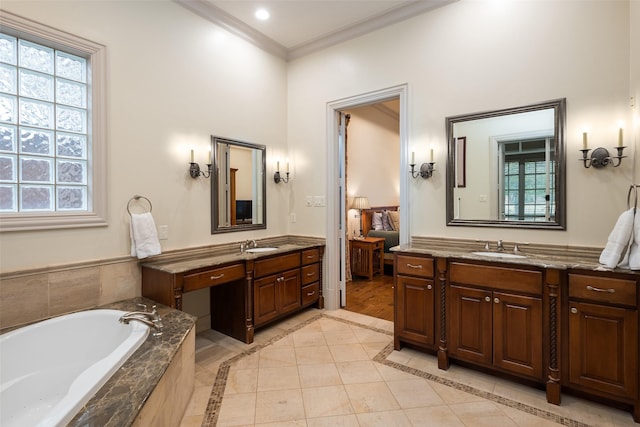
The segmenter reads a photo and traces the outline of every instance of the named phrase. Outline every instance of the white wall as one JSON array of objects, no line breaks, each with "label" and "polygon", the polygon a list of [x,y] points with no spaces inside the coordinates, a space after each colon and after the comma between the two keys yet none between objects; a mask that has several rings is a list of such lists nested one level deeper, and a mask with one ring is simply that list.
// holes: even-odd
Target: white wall
[{"label": "white wall", "polygon": [[[288,125],[289,139],[300,159],[296,164],[299,178],[294,184],[294,190],[326,192],[327,144],[325,107],[329,102],[404,83],[408,83],[408,152],[415,151],[416,157],[426,158],[429,147],[434,146],[436,171],[430,180],[412,180],[409,191],[411,235],[498,239],[594,246],[603,246],[618,216],[626,206],[626,195],[634,173],[635,142],[629,137],[625,160],[621,167],[601,170],[585,169],[579,161],[582,128],[589,125],[592,144],[615,147],[618,121],[631,122],[630,95],[630,2],[469,1],[463,0],[292,62],[288,66]],[[446,143],[444,120],[447,116],[523,105],[563,97],[567,98],[567,231],[508,230],[489,228],[447,227],[445,221],[445,181]],[[326,213],[315,210],[310,216],[298,216],[298,222],[290,227],[295,232],[326,234]],[[293,199],[293,210],[302,210],[301,199]],[[634,25],[639,25],[636,11]]]},{"label": "white wall", "polygon": [[[151,199],[156,225],[169,225],[169,239],[162,242],[163,251],[247,239],[248,233],[210,235],[210,180],[202,178],[194,180],[188,176],[189,149],[196,149],[196,161],[202,166],[206,163],[211,134],[267,145],[267,162],[271,153],[285,151],[286,144],[286,63],[231,35],[175,3],[167,1],[68,1],[5,1],[1,2],[3,9],[105,45],[108,53],[108,131],[109,135],[108,162],[109,226],[104,228],[3,233],[0,239],[0,270],[4,272],[129,255],[127,201],[135,194],[141,194]],[[286,193],[278,192],[274,185],[267,185],[268,229],[249,233],[254,238],[285,234],[287,230],[286,213]]]}]

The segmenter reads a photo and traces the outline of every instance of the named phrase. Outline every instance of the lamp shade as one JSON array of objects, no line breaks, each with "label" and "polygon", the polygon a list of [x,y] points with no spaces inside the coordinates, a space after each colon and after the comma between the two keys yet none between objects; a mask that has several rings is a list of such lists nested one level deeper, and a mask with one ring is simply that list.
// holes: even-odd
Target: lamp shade
[{"label": "lamp shade", "polygon": [[370,209],[370,205],[368,199],[368,197],[364,196],[358,196],[353,199],[351,206],[352,209],[360,209],[358,210],[366,209]]}]

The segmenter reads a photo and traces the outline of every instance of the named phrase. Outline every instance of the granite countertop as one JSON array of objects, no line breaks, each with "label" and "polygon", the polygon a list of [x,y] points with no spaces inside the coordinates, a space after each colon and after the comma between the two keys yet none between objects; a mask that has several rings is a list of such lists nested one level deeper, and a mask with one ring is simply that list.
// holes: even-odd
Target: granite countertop
[{"label": "granite countertop", "polygon": [[[553,245],[532,244],[521,245],[519,254],[526,256],[522,258],[504,258],[474,254],[473,252],[496,252],[495,249],[487,250],[483,249],[483,244],[476,241],[456,239],[424,238],[413,238],[411,244],[399,245],[389,249],[393,252],[406,252],[444,258],[453,258],[496,262],[550,268],[563,270],[570,269],[580,269],[598,271],[610,271],[624,273],[640,274],[640,272],[622,268],[610,269],[600,264],[598,260],[602,248],[573,247]],[[505,254],[512,254],[513,242],[505,242]]]},{"label": "granite countertop", "polygon": [[246,252],[240,253],[239,244],[233,244],[223,245],[204,252],[200,252],[196,254],[187,254],[176,257],[169,257],[165,259],[159,259],[140,263],[145,267],[155,269],[172,274],[177,274],[198,269],[237,262],[243,262],[294,251],[324,246],[324,241],[315,240],[305,241],[286,241],[279,240],[275,241],[258,241],[258,248],[263,247],[276,247],[274,251],[251,253]]},{"label": "granite countertop", "polygon": [[[92,426],[113,427],[129,426],[133,424],[139,412],[160,380],[189,332],[194,326],[196,318],[190,314],[157,304],[164,326],[162,336],[154,337],[152,330],[145,341],[69,423],[68,427]],[[139,303],[146,304],[149,308],[156,303],[145,298],[136,298],[122,301],[95,308],[114,309],[128,311],[141,310],[135,305]]]}]

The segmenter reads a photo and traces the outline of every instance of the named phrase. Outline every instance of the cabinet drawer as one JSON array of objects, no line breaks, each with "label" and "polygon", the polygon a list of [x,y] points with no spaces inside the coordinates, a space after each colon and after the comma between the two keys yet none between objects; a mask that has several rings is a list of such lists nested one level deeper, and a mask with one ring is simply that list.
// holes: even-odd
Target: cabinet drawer
[{"label": "cabinet drawer", "polygon": [[433,277],[434,271],[434,260],[431,258],[403,255],[397,255],[396,266],[397,270],[397,274],[401,274],[422,277]]},{"label": "cabinet drawer", "polygon": [[569,274],[569,297],[584,299],[596,302],[602,302],[632,306],[636,306],[636,297],[637,287],[635,281],[622,279],[587,275]]},{"label": "cabinet drawer", "polygon": [[450,282],[460,284],[474,285],[492,289],[498,289],[516,291],[540,295],[542,292],[542,272],[538,271],[513,268],[507,268],[455,262],[451,262],[449,267],[450,271]]},{"label": "cabinet drawer", "polygon": [[245,271],[244,264],[229,265],[231,266],[222,267],[195,274],[185,276],[183,283],[183,292],[187,292],[199,289],[218,285],[245,278]]},{"label": "cabinet drawer", "polygon": [[319,265],[317,262],[316,264],[306,265],[301,268],[302,276],[302,285],[306,285],[315,281],[319,281]]},{"label": "cabinet drawer", "polygon": [[303,250],[301,253],[301,261],[302,265],[306,265],[314,263],[317,263],[320,259],[320,253],[319,249],[315,248],[317,249],[313,249]]},{"label": "cabinet drawer", "polygon": [[312,284],[301,288],[302,306],[310,304],[318,300],[319,294],[319,281]]},{"label": "cabinet drawer", "polygon": [[296,268],[300,267],[300,252],[297,252],[288,254],[269,258],[260,259],[255,261],[254,272],[254,276],[256,278]]}]

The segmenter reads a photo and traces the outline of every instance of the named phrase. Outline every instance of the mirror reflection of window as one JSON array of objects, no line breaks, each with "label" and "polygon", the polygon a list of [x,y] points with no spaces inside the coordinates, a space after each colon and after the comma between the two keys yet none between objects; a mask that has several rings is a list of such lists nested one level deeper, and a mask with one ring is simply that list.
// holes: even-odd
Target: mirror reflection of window
[{"label": "mirror reflection of window", "polygon": [[540,221],[550,221],[555,220],[555,163],[554,152],[555,148],[553,139],[549,137],[543,139],[512,141],[503,141],[498,145],[502,174],[499,178],[499,186],[501,195],[500,216],[503,220]]}]

